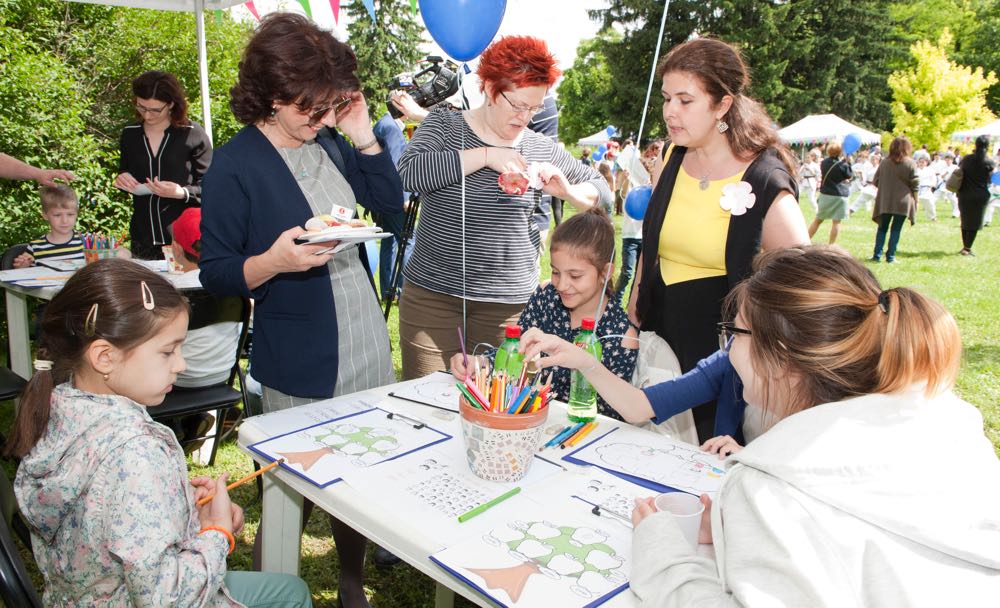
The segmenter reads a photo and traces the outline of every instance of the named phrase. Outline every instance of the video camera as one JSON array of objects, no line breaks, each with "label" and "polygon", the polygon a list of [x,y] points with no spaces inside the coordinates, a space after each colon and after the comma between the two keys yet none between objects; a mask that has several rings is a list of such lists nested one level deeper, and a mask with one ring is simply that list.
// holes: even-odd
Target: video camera
[{"label": "video camera", "polygon": [[[438,56],[429,56],[424,60],[433,64],[415,73],[403,73],[398,75],[387,85],[390,91],[402,90],[408,93],[422,108],[430,108],[444,101],[459,90],[458,66],[451,61],[447,61]],[[388,110],[393,118],[399,118],[403,115],[392,105],[391,92],[387,102]]]}]

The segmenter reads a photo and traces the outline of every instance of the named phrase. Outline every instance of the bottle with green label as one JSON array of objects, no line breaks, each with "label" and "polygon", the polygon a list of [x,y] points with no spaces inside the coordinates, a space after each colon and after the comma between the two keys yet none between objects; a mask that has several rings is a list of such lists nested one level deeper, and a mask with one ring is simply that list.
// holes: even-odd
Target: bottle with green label
[{"label": "bottle with green label", "polygon": [[505,328],[505,339],[496,352],[494,364],[494,374],[505,370],[510,378],[519,379],[522,370],[523,360],[523,355],[519,351],[519,342],[521,334],[521,328],[516,325],[510,325]]},{"label": "bottle with green label", "polygon": [[[589,422],[595,419],[597,412],[597,396],[596,391],[579,370],[573,370],[571,378],[571,386],[567,411],[570,422]],[[574,338],[574,344],[578,347],[582,348],[595,357],[599,363],[602,359],[602,348],[594,333],[595,327],[595,320],[591,318],[583,318],[580,331]]]}]

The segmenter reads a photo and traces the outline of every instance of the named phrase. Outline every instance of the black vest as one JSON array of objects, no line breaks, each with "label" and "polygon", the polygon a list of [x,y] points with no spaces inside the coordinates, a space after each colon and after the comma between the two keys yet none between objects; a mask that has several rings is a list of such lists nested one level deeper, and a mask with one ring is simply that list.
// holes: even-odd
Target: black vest
[{"label": "black vest", "polygon": [[[790,192],[798,201],[798,189],[796,181],[789,173],[776,150],[772,148],[764,151],[747,167],[742,180],[750,184],[756,197],[755,204],[742,215],[731,215],[725,251],[726,274],[730,289],[750,275],[753,257],[760,251],[763,221],[772,203],[782,191]],[[674,146],[654,190],[643,222],[642,279],[640,283],[637,304],[637,313],[641,322],[651,305],[652,280],[662,281],[658,268],[658,255],[660,232],[687,147]]]}]

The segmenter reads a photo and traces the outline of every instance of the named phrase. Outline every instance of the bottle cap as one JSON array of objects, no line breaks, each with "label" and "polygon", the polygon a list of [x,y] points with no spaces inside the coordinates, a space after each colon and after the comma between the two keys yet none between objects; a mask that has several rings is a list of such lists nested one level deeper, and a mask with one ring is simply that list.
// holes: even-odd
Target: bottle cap
[{"label": "bottle cap", "polygon": [[595,320],[592,318],[584,318],[581,323],[581,326],[583,330],[593,331],[595,328]]},{"label": "bottle cap", "polygon": [[505,338],[520,338],[521,334],[521,328],[517,325],[507,325],[505,331]]}]

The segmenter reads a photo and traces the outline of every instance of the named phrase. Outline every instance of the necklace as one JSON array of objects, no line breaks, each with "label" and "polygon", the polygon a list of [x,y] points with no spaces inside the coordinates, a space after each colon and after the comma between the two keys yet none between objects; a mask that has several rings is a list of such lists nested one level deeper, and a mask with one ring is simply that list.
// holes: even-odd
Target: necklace
[{"label": "necklace", "polygon": [[278,149],[290,170],[296,178],[300,179],[308,177],[309,173],[306,166],[304,150],[300,147],[295,150],[299,150],[297,163],[293,162],[289,148],[283,148],[279,147]]},{"label": "necklace", "polygon": [[[705,171],[701,178],[699,180],[699,188],[703,191],[707,190],[710,186],[709,176],[711,172],[711,169]],[[700,166],[702,164],[700,159],[698,160]]]}]

